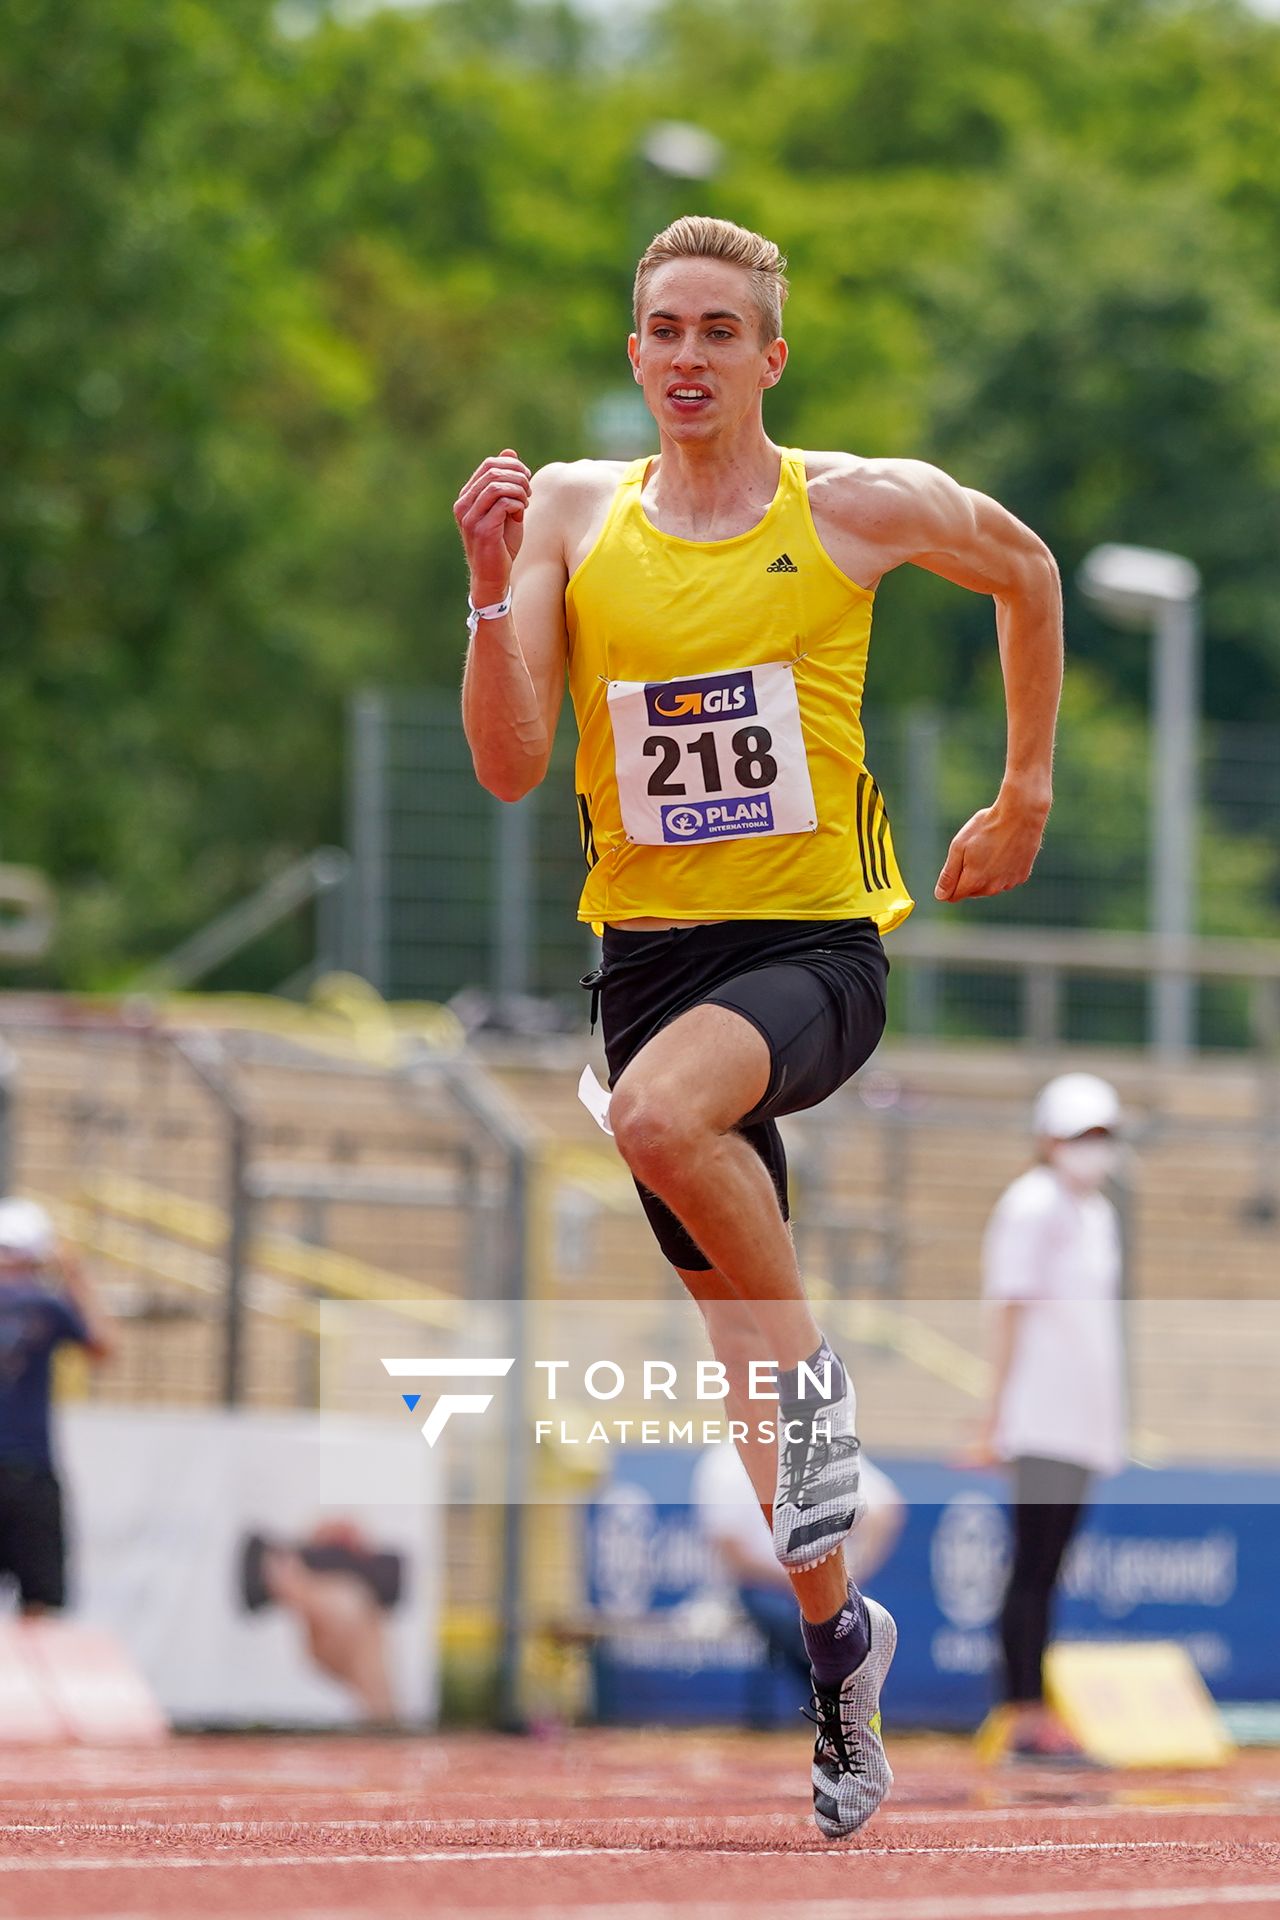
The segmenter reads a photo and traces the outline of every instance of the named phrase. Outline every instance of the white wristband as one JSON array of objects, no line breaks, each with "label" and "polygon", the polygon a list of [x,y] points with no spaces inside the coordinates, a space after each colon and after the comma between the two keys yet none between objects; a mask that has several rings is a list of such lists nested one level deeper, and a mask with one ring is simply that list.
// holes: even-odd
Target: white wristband
[{"label": "white wristband", "polygon": [[467,625],[469,636],[474,639],[480,620],[496,619],[503,617],[509,613],[511,605],[511,596],[509,591],[502,601],[486,607],[476,607],[468,597],[468,614]]}]

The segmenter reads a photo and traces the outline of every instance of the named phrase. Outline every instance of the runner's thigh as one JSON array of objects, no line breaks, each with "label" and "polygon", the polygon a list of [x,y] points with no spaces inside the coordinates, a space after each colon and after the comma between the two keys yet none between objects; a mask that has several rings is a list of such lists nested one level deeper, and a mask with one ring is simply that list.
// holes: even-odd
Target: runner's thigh
[{"label": "runner's thigh", "polygon": [[874,953],[849,955],[824,951],[811,957],[758,966],[712,990],[706,999],[738,1012],[758,1028],[769,1048],[773,1067],[763,1100],[740,1123],[744,1129],[756,1122],[807,1109],[827,1098],[861,1068],[877,1047],[885,1026],[884,963],[877,967]]}]

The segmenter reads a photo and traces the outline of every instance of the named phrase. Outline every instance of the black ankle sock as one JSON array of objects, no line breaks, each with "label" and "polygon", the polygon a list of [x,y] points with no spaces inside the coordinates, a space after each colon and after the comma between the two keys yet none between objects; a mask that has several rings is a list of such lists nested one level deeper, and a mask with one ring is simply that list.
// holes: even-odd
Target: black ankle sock
[{"label": "black ankle sock", "polygon": [[[814,1412],[842,1398],[847,1385],[843,1364],[831,1349],[824,1337],[813,1355],[793,1368],[778,1370],[778,1394],[781,1405]],[[823,1368],[830,1364],[830,1395],[822,1394]],[[800,1369],[802,1365],[809,1367],[816,1376],[817,1384],[805,1374],[803,1396],[800,1385]]]},{"label": "black ankle sock", "polygon": [[802,1617],[801,1624],[803,1640],[816,1680],[825,1686],[838,1685],[862,1663],[870,1649],[870,1626],[866,1606],[857,1588],[850,1581],[847,1600],[830,1620],[815,1624]]}]

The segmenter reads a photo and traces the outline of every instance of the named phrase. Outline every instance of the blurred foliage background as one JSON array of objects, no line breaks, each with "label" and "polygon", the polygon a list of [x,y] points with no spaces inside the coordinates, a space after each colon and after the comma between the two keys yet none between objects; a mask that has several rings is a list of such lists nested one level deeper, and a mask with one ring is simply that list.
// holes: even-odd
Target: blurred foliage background
[{"label": "blurred foliage background", "polygon": [[[593,15],[530,0],[446,0],[414,10],[303,0],[7,0],[0,52],[0,855],[54,873],[64,901],[59,949],[40,977],[71,986],[116,981],[300,851],[341,836],[343,702],[358,684],[457,684],[465,577],[449,506],[482,454],[511,443],[533,464],[595,450],[601,401],[621,385],[632,262],[651,232],[683,210],[718,212],[769,232],[791,256],[790,366],[766,419],[780,441],[928,458],[1004,501],[1050,541],[1068,583],[1083,552],[1105,538],[1172,547],[1196,559],[1207,580],[1205,710],[1212,721],[1280,721],[1280,28],[1230,0],[701,0]],[[990,604],[907,570],[882,591],[870,700],[999,711]],[[1099,625],[1069,592],[1069,638],[1097,744],[1099,790],[1123,800],[1144,750],[1147,649]],[[716,177],[693,187],[645,163],[644,130],[667,119],[691,121],[723,143]],[[1236,861],[1252,888],[1237,931],[1274,925],[1276,862],[1249,848]]]}]

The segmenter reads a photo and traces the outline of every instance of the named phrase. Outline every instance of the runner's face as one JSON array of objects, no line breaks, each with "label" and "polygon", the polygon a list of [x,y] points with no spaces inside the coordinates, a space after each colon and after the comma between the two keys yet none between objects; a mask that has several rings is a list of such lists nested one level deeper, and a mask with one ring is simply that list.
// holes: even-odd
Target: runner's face
[{"label": "runner's face", "polygon": [[738,424],[758,407],[760,393],[780,378],[787,351],[781,339],[762,346],[760,314],[751,292],[751,277],[748,270],[712,260],[690,259],[670,262],[655,271],[648,282],[639,330],[629,340],[629,356],[648,405],[664,434],[684,442],[711,438]]}]

